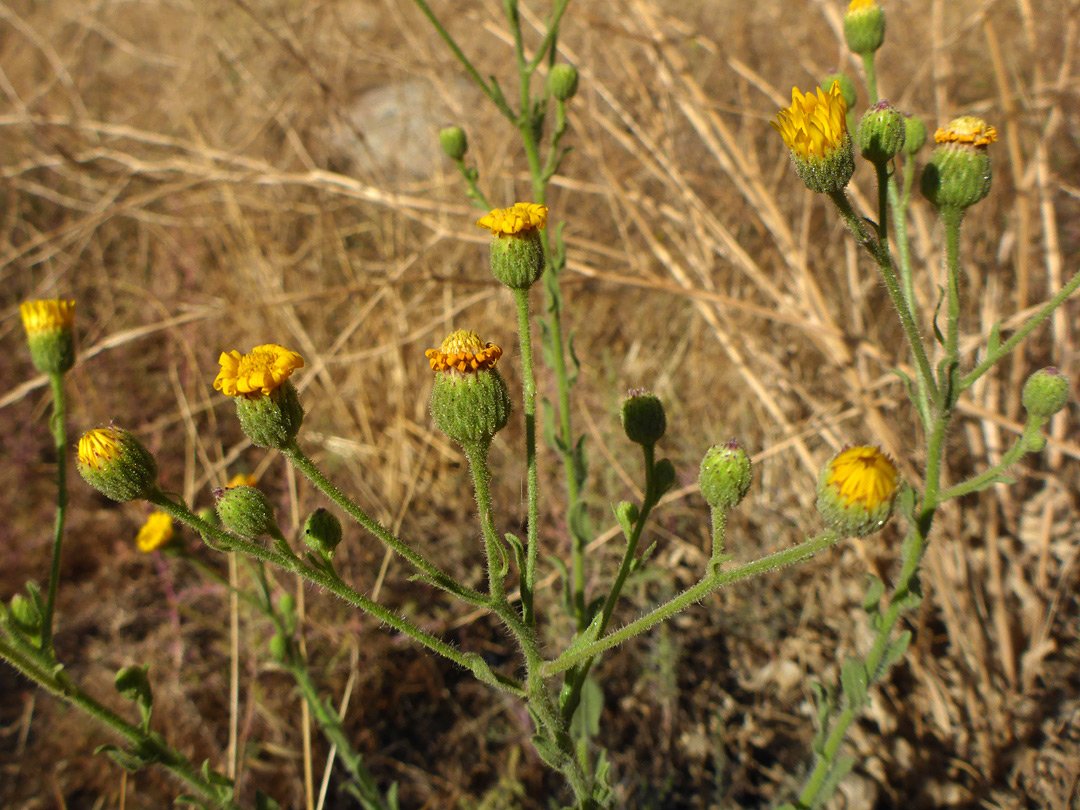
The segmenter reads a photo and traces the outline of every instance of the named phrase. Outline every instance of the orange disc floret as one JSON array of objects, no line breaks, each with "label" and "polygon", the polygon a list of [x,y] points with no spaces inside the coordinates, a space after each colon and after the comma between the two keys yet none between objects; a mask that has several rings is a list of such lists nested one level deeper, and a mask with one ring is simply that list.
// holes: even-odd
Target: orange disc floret
[{"label": "orange disc floret", "polygon": [[898,473],[890,458],[874,446],[857,446],[843,451],[830,462],[828,469],[827,484],[834,492],[842,504],[847,507],[859,505],[871,513],[894,497],[898,481]]},{"label": "orange disc floret", "polygon": [[477,226],[489,229],[493,235],[516,235],[532,229],[543,229],[546,225],[548,209],[545,205],[519,202],[509,208],[492,210],[477,221]]},{"label": "orange disc floret", "polygon": [[501,348],[493,343],[483,342],[477,333],[466,330],[457,330],[449,335],[438,349],[429,349],[424,354],[429,360],[432,370],[443,371],[453,369],[463,373],[473,372],[495,367],[502,353]]},{"label": "orange disc floret", "polygon": [[149,553],[169,543],[174,536],[173,521],[172,517],[163,511],[155,511],[147,519],[136,536],[136,546],[140,552]]},{"label": "orange disc floret", "polygon": [[792,88],[792,105],[781,110],[770,124],[782,137],[789,149],[799,158],[805,161],[819,160],[828,156],[845,142],[847,134],[846,114],[847,107],[839,82],[835,82],[827,93],[819,87],[816,95],[812,92],[804,94],[797,88]]},{"label": "orange disc floret", "polygon": [[55,300],[36,300],[24,302],[20,306],[20,314],[27,335],[31,336],[43,333],[59,331],[69,331],[73,328],[75,313],[75,301]]},{"label": "orange disc floret", "polygon": [[77,458],[80,463],[95,470],[100,470],[106,467],[118,458],[122,454],[121,435],[115,428],[102,428],[88,431],[81,437],[78,445]]},{"label": "orange disc floret", "polygon": [[978,147],[984,147],[997,141],[997,132],[995,127],[991,126],[985,121],[975,116],[963,116],[955,119],[946,126],[937,130],[935,134],[935,143],[949,143],[966,144]]},{"label": "orange disc floret", "polygon": [[229,396],[240,396],[269,395],[290,377],[294,370],[304,367],[304,360],[299,354],[276,344],[267,344],[254,348],[249,354],[242,354],[238,351],[224,352],[219,357],[220,370],[213,384],[215,389]]}]

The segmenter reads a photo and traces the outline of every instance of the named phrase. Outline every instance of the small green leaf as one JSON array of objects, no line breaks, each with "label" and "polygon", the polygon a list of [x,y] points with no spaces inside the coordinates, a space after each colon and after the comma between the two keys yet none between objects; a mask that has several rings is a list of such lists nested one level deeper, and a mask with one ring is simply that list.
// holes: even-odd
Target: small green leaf
[{"label": "small green leaf", "polygon": [[212,810],[206,800],[192,794],[181,794],[174,799],[174,804],[181,806],[195,807],[201,810]]},{"label": "small green leaf", "polygon": [[863,662],[855,659],[848,659],[842,667],[841,680],[843,691],[849,705],[856,709],[861,709],[865,704],[867,699],[868,677],[866,667]]},{"label": "small green leaf", "polygon": [[577,501],[569,514],[569,526],[571,535],[575,542],[586,543],[591,539],[591,529],[586,504],[582,501]]},{"label": "small green leaf", "polygon": [[255,799],[255,810],[281,810],[280,805],[274,800],[257,789]]},{"label": "small green leaf", "polygon": [[144,762],[136,755],[114,745],[102,745],[95,749],[94,753],[97,754],[103,753],[119,766],[130,773],[134,773],[140,770],[144,766]]},{"label": "small green leaf", "polygon": [[905,518],[909,524],[915,522],[916,494],[913,488],[905,482],[901,487],[896,500],[896,511]]},{"label": "small green leaf", "polygon": [[863,605],[864,609],[867,613],[873,613],[879,611],[879,605],[885,589],[884,583],[876,576],[870,575],[866,594]]},{"label": "small green leaf", "polygon": [[568,337],[567,342],[567,352],[569,360],[569,367],[567,371],[567,382],[571,387],[575,384],[579,374],[581,365],[576,352],[575,346],[576,330],[573,330]]},{"label": "small green leaf", "polygon": [[525,572],[527,565],[527,558],[526,551],[522,542],[517,536],[511,533],[506,533],[504,537],[505,542],[513,550],[516,564],[520,572]]},{"label": "small green leaf", "polygon": [[640,556],[631,562],[630,572],[633,573],[639,570],[653,555],[657,547],[657,542],[654,541]]},{"label": "small green leaf", "polygon": [[600,717],[603,706],[603,692],[598,682],[593,677],[587,676],[582,686],[580,699],[570,724],[570,731],[573,738],[578,740],[594,738],[599,732],[600,724]]},{"label": "small green leaf", "polygon": [[823,782],[814,802],[811,806],[815,808],[820,806],[823,802],[835,792],[838,785],[848,774],[852,769],[856,760],[850,755],[836,759],[826,778]]},{"label": "small green leaf", "polygon": [[897,368],[893,368],[889,370],[894,374],[901,378],[904,384],[905,390],[909,399],[914,401],[916,397],[916,390],[913,382],[909,375]]},{"label": "small green leaf", "polygon": [[583,434],[578,438],[573,455],[574,468],[579,488],[584,486],[588,473],[588,458],[586,450],[586,436]]},{"label": "small green leaf", "polygon": [[553,770],[559,771],[566,762],[566,755],[550,740],[543,736],[536,734],[531,739],[532,744],[540,759]]},{"label": "small green leaf", "polygon": [[613,507],[614,514],[619,525],[623,532],[624,537],[628,540],[632,537],[633,527],[639,516],[639,509],[633,504],[627,501],[623,501]]},{"label": "small green leaf", "polygon": [[946,340],[937,323],[941,308],[945,299],[945,289],[940,285],[938,285],[939,296],[935,306],[932,322],[932,326],[935,337],[938,343],[944,347]]},{"label": "small green leaf", "polygon": [[912,638],[912,632],[909,630],[904,630],[888,647],[879,667],[875,680],[883,675],[904,657],[910,645]]}]

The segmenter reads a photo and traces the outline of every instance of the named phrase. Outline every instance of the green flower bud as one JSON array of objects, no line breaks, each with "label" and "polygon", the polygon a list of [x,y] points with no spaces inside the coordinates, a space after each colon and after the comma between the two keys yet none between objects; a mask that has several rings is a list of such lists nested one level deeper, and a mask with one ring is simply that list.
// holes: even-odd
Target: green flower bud
[{"label": "green flower bud", "polygon": [[270,640],[268,647],[272,658],[279,663],[286,663],[288,659],[289,643],[285,637],[279,634],[275,634]]},{"label": "green flower bud", "polygon": [[698,482],[701,492],[711,509],[728,512],[740,503],[748,492],[752,482],[752,474],[751,461],[739,442],[733,439],[725,443],[713,446],[706,452],[701,464]]},{"label": "green flower bud", "polygon": [[271,504],[265,494],[253,487],[236,486],[214,491],[217,513],[225,529],[245,539],[254,539],[267,535],[276,536],[279,532]]},{"label": "green flower bud", "polygon": [[21,594],[16,594],[11,598],[10,608],[11,616],[17,629],[28,635],[36,635],[40,633],[43,625],[43,618],[38,605],[34,600]]},{"label": "green flower bud", "polygon": [[922,175],[921,188],[923,195],[941,211],[963,211],[988,195],[991,185],[991,169],[987,146],[996,140],[997,130],[974,116],[965,116],[954,120],[946,127],[935,132],[935,140],[939,145],[933,153]]},{"label": "green flower bud", "polygon": [[74,333],[73,328],[76,302],[63,300],[33,300],[20,304],[20,313],[26,334],[32,360],[39,371],[47,374],[64,373],[72,368],[75,360]]},{"label": "green flower bud", "polygon": [[129,666],[121,668],[117,673],[114,680],[115,688],[124,698],[136,702],[145,707],[152,706],[153,700],[152,690],[148,675],[148,665],[144,666]]},{"label": "green flower bud", "polygon": [[904,117],[905,131],[904,144],[904,150],[907,155],[912,156],[918,152],[926,142],[928,135],[926,126],[922,119],[916,116],[905,114]]},{"label": "green flower bud", "polygon": [[864,55],[873,53],[883,45],[885,31],[885,18],[883,10],[872,0],[852,0],[843,19],[845,38],[848,46],[855,54]]},{"label": "green flower bud", "polygon": [[1069,379],[1055,367],[1047,367],[1034,372],[1025,382],[1022,392],[1022,404],[1029,414],[1033,416],[1048,419],[1063,409],[1068,402],[1070,390]]},{"label": "green flower bud", "polygon": [[517,203],[512,207],[504,209],[494,209],[477,221],[477,226],[491,230],[490,261],[493,275],[499,282],[512,289],[529,289],[543,274],[545,263],[543,244],[539,231],[546,227],[547,207],[539,204]]},{"label": "green flower bud", "polygon": [[562,63],[552,67],[547,77],[547,86],[549,91],[557,100],[565,102],[572,98],[577,92],[579,77],[577,69],[573,65],[566,63]]},{"label": "green flower bud", "polygon": [[892,461],[876,447],[860,446],[846,449],[834,457],[823,469],[819,477],[817,507],[828,528],[844,536],[864,536],[880,529],[892,514],[894,502],[899,489],[899,475]]},{"label": "green flower bud", "polygon": [[632,442],[643,445],[653,446],[664,434],[666,429],[666,415],[662,404],[658,397],[642,389],[630,390],[627,399],[622,403],[621,420],[625,433]]},{"label": "green flower bud", "polygon": [[458,126],[449,126],[441,129],[438,136],[441,148],[446,156],[453,160],[457,161],[462,160],[468,149],[468,144],[466,135],[463,129]]},{"label": "green flower bud", "polygon": [[831,90],[834,83],[839,83],[842,96],[848,109],[854,108],[857,100],[857,94],[855,84],[847,74],[842,72],[827,75],[819,86],[821,91],[827,95]]},{"label": "green flower bud", "polygon": [[143,499],[156,489],[158,470],[153,455],[129,432],[119,428],[110,427],[88,431],[78,442],[77,467],[84,480],[110,499],[121,502]]},{"label": "green flower bud", "polygon": [[340,520],[325,508],[318,508],[308,516],[303,528],[302,537],[303,542],[311,549],[316,552],[331,557],[342,539],[343,533]]},{"label": "green flower bud", "polygon": [[886,100],[882,100],[868,109],[863,116],[858,129],[859,150],[863,157],[875,164],[885,164],[899,153],[904,143],[905,135],[904,116]]},{"label": "green flower bud", "polygon": [[296,389],[290,381],[285,381],[268,395],[240,396],[235,398],[238,419],[244,432],[256,446],[281,449],[291,446],[303,422],[304,412]]},{"label": "green flower bud", "polygon": [[488,446],[497,432],[507,425],[512,408],[508,388],[495,366],[502,353],[500,348],[491,343],[484,343],[474,331],[458,330],[447,337],[440,347],[426,352],[432,369],[437,372],[431,396],[430,409],[436,427],[461,446],[477,445]]}]

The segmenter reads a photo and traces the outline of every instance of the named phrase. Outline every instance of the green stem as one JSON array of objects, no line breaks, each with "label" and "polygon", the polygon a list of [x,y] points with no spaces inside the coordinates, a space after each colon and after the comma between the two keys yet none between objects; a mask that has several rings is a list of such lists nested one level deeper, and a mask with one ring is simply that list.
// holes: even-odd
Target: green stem
[{"label": "green stem", "polygon": [[473,481],[483,539],[485,547],[490,598],[492,603],[505,604],[507,600],[505,590],[505,576],[507,571],[506,554],[496,531],[490,492],[490,472],[487,462],[487,458],[490,442],[471,442],[463,446],[470,468]]},{"label": "green stem", "polygon": [[488,607],[488,601],[482,594],[461,584],[411,548],[371,517],[328,479],[295,443],[281,451],[318,489],[388,547],[408,561],[422,574],[425,581],[477,607]]},{"label": "green stem", "polygon": [[923,379],[925,387],[933,398],[937,398],[937,387],[925,348],[904,296],[900,288],[891,256],[887,250],[883,250],[881,245],[871,232],[863,219],[856,213],[844,190],[829,195],[837,207],[839,213],[852,231],[860,245],[870,253],[878,265],[914,356],[918,373]]},{"label": "green stem", "polygon": [[717,508],[711,508],[712,540],[710,567],[713,568],[721,563],[721,559],[724,553],[724,546],[728,514],[726,510]]},{"label": "green stem", "polygon": [[1005,471],[1031,448],[1031,440],[1039,434],[1041,420],[1031,420],[1026,424],[1023,432],[997,464],[981,473],[976,475],[945,490],[939,495],[939,501],[943,502],[980,490],[990,483],[994,483]]},{"label": "green stem", "polygon": [[1052,298],[1031,318],[1026,322],[1006,341],[996,349],[987,353],[987,357],[958,382],[959,392],[968,389],[984,374],[1002,358],[1012,351],[1036,328],[1042,323],[1068,298],[1080,287],[1080,270],[1078,270],[1058,293]]},{"label": "green stem", "polygon": [[204,778],[200,771],[181,754],[166,744],[160,735],[146,731],[130,723],[98,702],[74,684],[64,674],[55,675],[50,672],[51,666],[48,661],[28,659],[5,641],[0,640],[0,656],[25,676],[58,698],[74,706],[131,743],[139,753],[154,756],[156,765],[163,767],[196,792],[224,810],[239,810],[239,806],[231,801],[219,799],[219,788]]},{"label": "green stem", "polygon": [[570,0],[556,0],[553,9],[551,19],[547,27],[544,38],[535,53],[532,59],[525,68],[527,75],[531,75],[549,51],[554,58],[553,46],[557,38],[561,20],[566,11]]},{"label": "green stem", "polygon": [[874,51],[862,55],[868,92],[869,106],[876,104],[879,100],[878,95],[878,89],[876,75],[876,64]]},{"label": "green stem", "polygon": [[959,395],[960,391],[956,378],[959,356],[958,352],[960,307],[959,298],[959,234],[963,211],[957,208],[947,208],[940,211],[945,230],[946,242],[947,302],[947,323],[945,353],[947,361],[946,368],[947,378],[938,380],[939,391],[943,392],[943,401],[946,407],[951,408]]},{"label": "green stem", "polygon": [[[888,190],[889,184],[888,161],[883,161],[874,164],[877,180],[878,202],[878,215],[877,232],[878,242],[882,251],[888,252]],[[909,301],[907,306],[911,306]]]},{"label": "green stem", "polygon": [[543,673],[544,677],[551,677],[624,642],[648,630],[657,624],[675,615],[719,588],[736,581],[748,578],[788,565],[802,561],[835,544],[841,538],[830,532],[825,532],[794,547],[759,559],[725,572],[708,575],[697,584],[642,617],[594,642],[566,652],[544,665]]},{"label": "green stem", "polygon": [[57,502],[49,579],[46,600],[42,619],[41,648],[44,652],[52,649],[54,614],[59,582],[61,553],[67,507],[69,498],[67,486],[67,452],[66,407],[62,373],[51,373],[49,377],[53,399],[53,411],[51,416],[50,425],[57,457]]},{"label": "green stem", "polygon": [[536,441],[536,388],[531,336],[531,325],[529,301],[529,290],[515,289],[514,293],[518,316],[518,325],[523,381],[523,393],[525,417],[526,461],[528,509],[527,522],[527,546],[526,569],[522,573],[521,592],[523,616],[526,626],[535,627],[534,598],[538,544],[539,499]]},{"label": "green stem", "polygon": [[[312,567],[298,557],[288,556],[227,533],[200,518],[186,507],[157,491],[146,499],[204,536],[213,537],[219,548],[228,551],[239,551],[251,557],[265,561],[298,575],[329,591],[350,604],[374,616],[382,622],[407,635],[419,644],[470,671],[481,681],[521,697],[525,692],[517,681],[494,674],[478,654],[460,652],[444,641],[420,628],[356,591],[334,574]],[[479,595],[483,607],[492,607],[487,599]]]}]

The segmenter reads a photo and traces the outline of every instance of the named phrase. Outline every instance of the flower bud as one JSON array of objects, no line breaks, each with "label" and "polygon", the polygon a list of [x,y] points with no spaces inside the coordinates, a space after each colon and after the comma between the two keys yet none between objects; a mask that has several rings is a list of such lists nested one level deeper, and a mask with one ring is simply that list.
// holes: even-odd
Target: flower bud
[{"label": "flower bud", "polygon": [[257,446],[281,449],[291,446],[302,424],[304,413],[297,391],[288,379],[295,370],[304,366],[304,361],[300,355],[276,344],[267,344],[254,348],[248,355],[235,351],[220,354],[219,360],[220,370],[214,382],[214,388],[234,397],[241,426],[245,433]]},{"label": "flower bud", "polygon": [[1065,407],[1069,398],[1069,379],[1055,367],[1047,367],[1034,372],[1025,382],[1022,392],[1022,404],[1030,415],[1046,419],[1050,418]]},{"label": "flower bud", "polygon": [[309,516],[305,522],[301,536],[304,543],[312,550],[331,558],[342,539],[343,533],[340,520],[325,508],[318,508]]},{"label": "flower bud", "polygon": [[47,374],[65,373],[72,368],[75,360],[74,333],[73,328],[76,302],[63,300],[33,300],[20,304],[20,313],[26,334],[31,357],[37,370]]},{"label": "flower bud", "polygon": [[965,116],[953,120],[948,126],[937,130],[935,140],[939,145],[934,151],[922,175],[921,188],[923,195],[941,211],[963,211],[985,197],[990,192],[992,174],[987,147],[997,139],[996,129],[982,120],[972,116]]},{"label": "flower bud", "polygon": [[512,207],[504,209],[494,209],[477,221],[477,226],[491,230],[490,263],[493,276],[510,289],[528,289],[542,275],[545,264],[543,243],[539,231],[545,227],[548,209],[542,204],[516,203]]},{"label": "flower bud", "polygon": [[854,153],[847,125],[847,106],[843,96],[840,81],[835,81],[827,92],[820,89],[815,97],[814,93],[803,94],[796,88],[792,88],[792,105],[781,110],[770,124],[780,134],[791,153],[793,165],[799,177],[809,189],[818,193],[835,193],[846,187],[854,172]]},{"label": "flower bud", "polygon": [[552,67],[547,78],[547,86],[549,91],[557,100],[565,102],[572,98],[577,92],[579,79],[578,71],[572,64],[562,63]]},{"label": "flower bud", "polygon": [[12,598],[10,604],[10,615],[17,629],[26,635],[36,635],[40,633],[43,625],[43,617],[36,601],[21,594],[15,594]]},{"label": "flower bud", "polygon": [[899,475],[892,461],[875,446],[860,446],[845,449],[834,457],[823,469],[819,477],[817,507],[828,528],[844,536],[864,536],[880,529],[892,514],[895,498],[899,489]]},{"label": "flower bud", "polygon": [[652,447],[664,434],[666,429],[666,415],[662,404],[658,397],[642,389],[630,390],[627,399],[622,403],[621,420],[626,435],[632,442]]},{"label": "flower bud", "polygon": [[483,342],[475,332],[459,330],[450,334],[438,349],[426,351],[432,369],[437,372],[431,395],[430,410],[436,426],[452,440],[463,446],[478,444],[488,446],[495,434],[507,425],[512,408],[508,388],[495,366],[503,351],[497,345]]},{"label": "flower bud", "polygon": [[174,538],[173,520],[171,516],[165,512],[159,510],[151,514],[140,529],[136,537],[136,546],[140,552],[149,553],[168,544]]},{"label": "flower bud", "polygon": [[276,662],[286,664],[289,656],[289,643],[287,639],[280,634],[276,634],[270,638],[268,646],[271,656]]},{"label": "flower bud", "polygon": [[129,432],[119,428],[110,427],[88,431],[78,442],[77,467],[84,480],[107,497],[117,502],[125,502],[144,498],[156,489],[158,470],[153,455]]},{"label": "flower bud", "polygon": [[905,135],[904,116],[886,100],[882,100],[868,109],[863,116],[858,129],[859,150],[863,157],[875,164],[885,164],[899,153],[904,143]]},{"label": "flower bud", "polygon": [[904,144],[904,151],[907,155],[912,156],[918,152],[926,142],[928,135],[926,126],[922,119],[914,115],[904,114],[905,131]]},{"label": "flower bud", "polygon": [[457,161],[462,160],[468,149],[468,144],[466,135],[463,129],[458,126],[449,126],[440,130],[438,135],[441,148],[445,155],[451,159]]},{"label": "flower bud", "polygon": [[855,85],[853,81],[846,73],[838,72],[825,77],[819,86],[820,92],[827,95],[831,90],[834,83],[839,83],[842,97],[848,109],[854,108],[857,100],[857,94]]},{"label": "flower bud", "polygon": [[270,502],[262,492],[254,487],[238,486],[215,491],[217,513],[225,529],[245,539],[256,539],[265,535],[277,535],[279,531]]},{"label": "flower bud", "polygon": [[873,0],[852,0],[843,19],[845,39],[852,52],[861,55],[868,55],[879,49],[883,43],[885,31],[885,17],[882,8]]},{"label": "flower bud", "polygon": [[698,481],[700,490],[706,501],[713,510],[729,511],[740,503],[747,493],[752,482],[751,460],[737,440],[733,439],[725,443],[716,445],[708,450],[702,460]]}]

